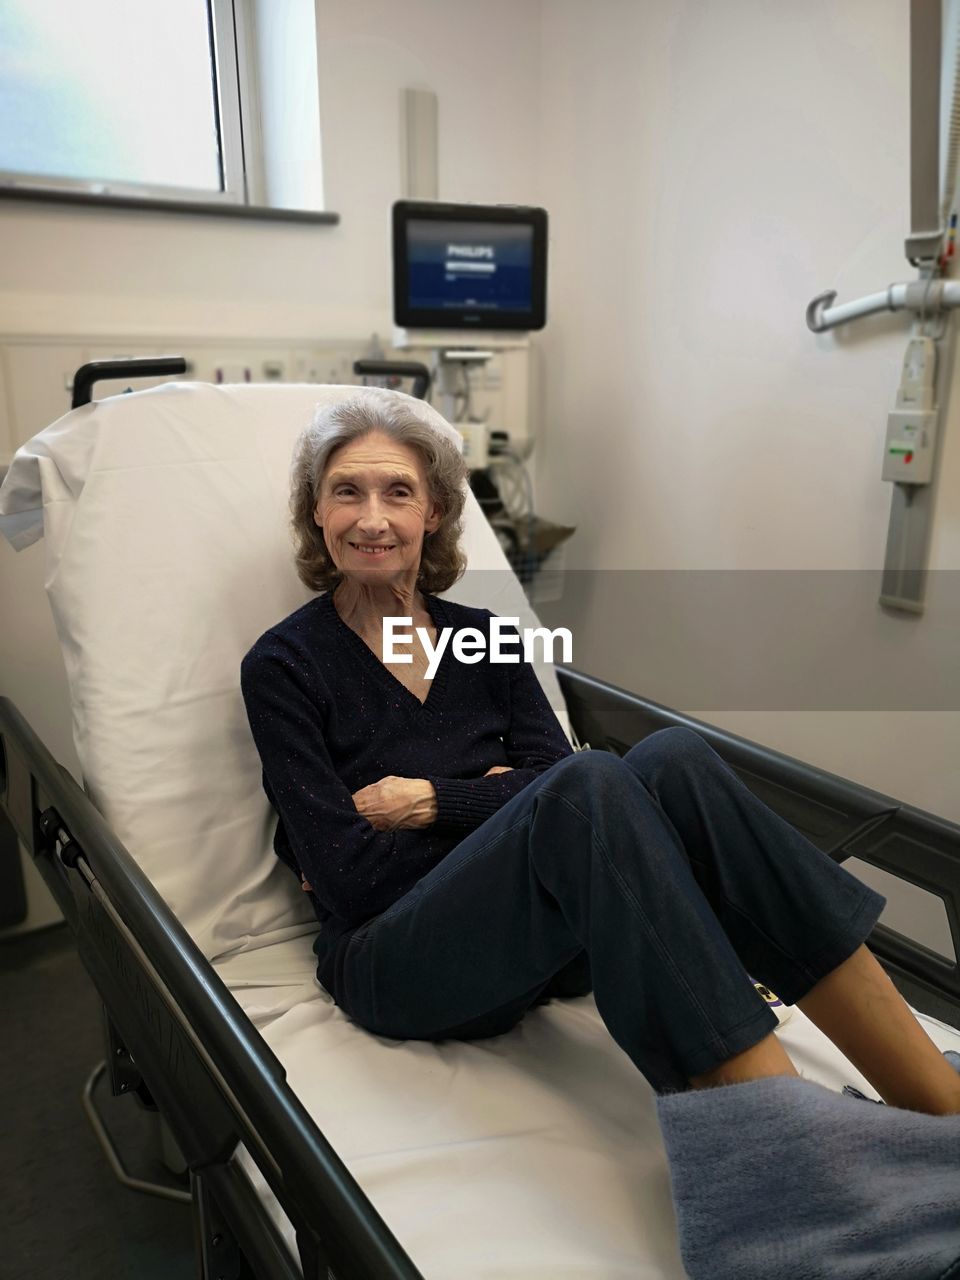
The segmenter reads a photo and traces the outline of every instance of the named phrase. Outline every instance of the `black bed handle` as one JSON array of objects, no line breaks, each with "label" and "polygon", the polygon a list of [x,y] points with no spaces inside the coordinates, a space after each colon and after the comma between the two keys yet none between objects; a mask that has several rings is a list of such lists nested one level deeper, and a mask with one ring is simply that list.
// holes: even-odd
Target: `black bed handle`
[{"label": "black bed handle", "polygon": [[362,359],[354,362],[353,369],[354,374],[364,376],[385,376],[412,377],[414,380],[412,393],[416,398],[425,399],[431,383],[431,374],[423,363],[411,361],[384,361],[369,359]]},{"label": "black bed handle", "polygon": [[119,377],[151,377],[181,374],[187,372],[187,360],[181,356],[165,356],[167,357],[126,358],[90,362],[80,367],[74,375],[71,408],[76,408],[91,402],[93,385],[98,381]]}]

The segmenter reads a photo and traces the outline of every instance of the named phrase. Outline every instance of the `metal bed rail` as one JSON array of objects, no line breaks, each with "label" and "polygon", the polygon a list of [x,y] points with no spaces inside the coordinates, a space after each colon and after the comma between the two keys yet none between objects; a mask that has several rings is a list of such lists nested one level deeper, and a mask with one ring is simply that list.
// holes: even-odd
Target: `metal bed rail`
[{"label": "metal bed rail", "polygon": [[960,826],[825,771],[574,670],[558,666],[558,678],[578,740],[622,755],[635,742],[660,729],[678,724],[696,730],[717,751],[761,800],[840,864],[853,856],[938,897],[944,904],[954,951],[953,962],[888,926],[877,924],[867,943],[914,1007],[960,1030]]}]

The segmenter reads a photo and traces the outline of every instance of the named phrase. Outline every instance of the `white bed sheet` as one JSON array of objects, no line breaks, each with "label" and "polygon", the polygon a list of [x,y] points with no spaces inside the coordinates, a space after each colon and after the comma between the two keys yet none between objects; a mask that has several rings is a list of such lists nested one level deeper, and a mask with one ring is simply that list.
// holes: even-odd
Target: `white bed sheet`
[{"label": "white bed sheet", "polygon": [[[592,995],[537,1007],[508,1035],[470,1043],[397,1041],[375,1036],[354,1025],[334,1004],[312,998],[261,1024],[261,1032],[286,1069],[291,1086],[423,1276],[435,1280],[683,1280],[667,1163],[652,1089],[608,1033]],[[852,1083],[870,1097],[878,1096],[861,1074],[797,1007],[777,1033],[803,1077],[838,1091]],[[295,1233],[247,1151],[236,1157],[296,1254]],[[938,1047],[960,1051],[960,1032],[926,1015],[917,1016]],[[254,1014],[260,993],[235,989],[237,1000]],[[789,1159],[773,1131],[770,1135],[770,1160]],[[850,1097],[850,1107],[870,1105]]]}]

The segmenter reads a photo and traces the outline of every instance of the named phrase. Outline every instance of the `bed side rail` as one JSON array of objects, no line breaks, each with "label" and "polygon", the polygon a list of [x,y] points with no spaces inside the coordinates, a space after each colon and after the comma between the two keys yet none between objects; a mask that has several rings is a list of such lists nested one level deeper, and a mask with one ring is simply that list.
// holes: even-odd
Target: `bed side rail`
[{"label": "bed side rail", "polygon": [[426,401],[431,382],[431,375],[427,366],[420,362],[395,360],[386,361],[367,359],[362,359],[354,361],[353,370],[355,375],[365,376],[381,376],[401,378],[409,377],[413,379],[412,396]]},{"label": "bed side rail", "polygon": [[71,405],[73,409],[91,403],[94,384],[99,381],[122,377],[126,378],[174,376],[187,372],[189,363],[181,356],[162,356],[158,357],[135,358],[123,357],[113,360],[102,360],[90,362],[78,368],[73,377]]},{"label": "bed side rail", "polygon": [[[570,668],[556,668],[575,733],[581,742],[622,755],[633,744],[661,728],[679,725],[696,730],[719,753],[756,795],[840,864],[852,855],[942,899],[946,911],[955,955],[960,958],[960,826],[778,752],[645,699]],[[960,963],[948,959],[886,925],[876,925],[868,944],[917,1008],[960,1029]]]},{"label": "bed side rail", "polygon": [[297,1232],[304,1274],[311,1280],[420,1280],[419,1272],[285,1081],[284,1069],[200,951],[69,773],[57,764],[9,699],[0,698],[0,803],[50,889],[75,935],[78,951],[138,1072],[166,1121],[190,1169],[194,1193],[204,1219],[229,1218],[234,1241],[250,1255],[258,1280],[290,1280],[299,1274],[285,1242],[246,1178],[240,1178],[231,1160],[239,1141],[249,1151]]}]

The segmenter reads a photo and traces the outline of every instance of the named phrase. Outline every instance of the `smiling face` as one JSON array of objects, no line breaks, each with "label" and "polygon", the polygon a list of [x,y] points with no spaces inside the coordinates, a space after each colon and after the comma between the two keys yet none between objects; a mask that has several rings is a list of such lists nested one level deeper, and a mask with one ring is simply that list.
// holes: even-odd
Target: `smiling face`
[{"label": "smiling face", "polygon": [[435,531],[443,516],[430,494],[419,451],[380,432],[372,432],[336,449],[327,462],[313,519],[323,532],[324,541],[338,571],[366,583],[398,583],[405,580],[415,583],[419,567],[424,534]]}]

